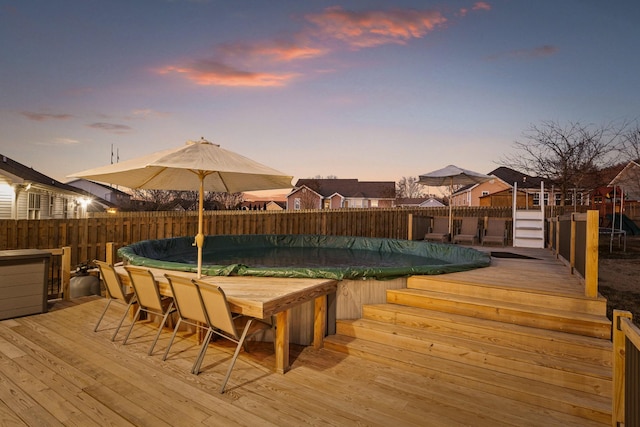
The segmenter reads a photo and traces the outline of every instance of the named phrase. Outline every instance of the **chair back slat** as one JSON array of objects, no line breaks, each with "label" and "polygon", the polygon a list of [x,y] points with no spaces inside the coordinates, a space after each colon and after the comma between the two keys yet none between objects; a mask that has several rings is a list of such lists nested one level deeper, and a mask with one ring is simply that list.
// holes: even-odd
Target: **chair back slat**
[{"label": "chair back slat", "polygon": [[449,223],[449,221],[447,217],[434,217],[433,220],[433,232],[436,233],[448,233]]},{"label": "chair back slat", "polygon": [[110,298],[118,299],[124,301],[128,301],[123,291],[123,287],[119,277],[114,267],[106,262],[95,260],[94,263],[97,264],[100,271],[101,276],[105,284],[105,288],[107,293]]},{"label": "chair back slat", "polygon": [[460,234],[467,235],[475,235],[478,233],[479,227],[478,223],[478,219],[474,217],[473,218],[467,217],[469,218],[463,218],[461,223]]},{"label": "chair back slat", "polygon": [[201,281],[193,280],[199,292],[202,303],[205,308],[205,313],[209,319],[209,323],[212,327],[223,331],[238,340],[239,336],[224,292],[220,287],[206,283]]},{"label": "chair back slat", "polygon": [[506,222],[504,219],[489,219],[488,221],[486,235],[489,236],[501,237],[504,235]]},{"label": "chair back slat", "polygon": [[144,307],[146,308],[155,310],[159,312],[163,312],[162,300],[157,283],[151,271],[147,269],[128,266],[124,266],[129,276],[131,284],[136,294],[138,302]]},{"label": "chair back slat", "polygon": [[208,323],[197,288],[190,278],[175,275],[165,274],[171,288],[175,304],[180,316],[180,317],[205,324]]}]

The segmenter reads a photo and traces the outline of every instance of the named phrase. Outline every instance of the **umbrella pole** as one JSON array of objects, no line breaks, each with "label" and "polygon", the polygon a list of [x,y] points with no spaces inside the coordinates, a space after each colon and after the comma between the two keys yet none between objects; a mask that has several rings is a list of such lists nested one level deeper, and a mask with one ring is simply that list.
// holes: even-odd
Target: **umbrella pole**
[{"label": "umbrella pole", "polygon": [[449,241],[452,241],[452,228],[453,224],[452,209],[452,204],[453,184],[453,178],[452,176],[450,185],[449,206],[449,235],[448,237]]},{"label": "umbrella pole", "polygon": [[198,232],[195,237],[195,241],[194,243],[197,247],[197,278],[200,279],[202,275],[202,263],[204,238],[203,231],[203,221],[204,199],[204,175],[201,171],[199,174],[200,179],[199,198],[198,225]]}]

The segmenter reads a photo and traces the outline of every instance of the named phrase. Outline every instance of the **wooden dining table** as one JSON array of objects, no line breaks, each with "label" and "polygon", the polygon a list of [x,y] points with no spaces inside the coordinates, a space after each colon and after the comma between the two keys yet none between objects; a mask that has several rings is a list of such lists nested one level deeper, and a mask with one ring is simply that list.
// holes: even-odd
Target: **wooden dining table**
[{"label": "wooden dining table", "polygon": [[[289,351],[290,312],[292,308],[314,299],[313,344],[314,348],[318,349],[322,347],[326,328],[327,295],[336,292],[338,280],[318,278],[288,278],[245,276],[202,276],[200,280],[207,283],[214,284],[222,288],[227,298],[232,312],[262,319],[274,316],[276,320],[275,343],[275,371],[282,374],[290,369]],[[195,273],[177,271],[153,268],[149,268],[158,282],[161,295],[173,296],[165,274],[178,275],[186,277],[197,278]],[[117,266],[116,270],[124,285],[129,285],[129,277],[123,266]]]}]

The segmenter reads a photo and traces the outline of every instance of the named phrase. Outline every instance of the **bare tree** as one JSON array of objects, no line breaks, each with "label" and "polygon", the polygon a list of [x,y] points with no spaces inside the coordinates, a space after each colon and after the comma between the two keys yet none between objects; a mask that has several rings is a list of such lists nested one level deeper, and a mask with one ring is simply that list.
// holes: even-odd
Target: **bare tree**
[{"label": "bare tree", "polygon": [[418,178],[414,177],[402,177],[396,184],[396,197],[401,198],[417,198],[424,197],[424,185],[418,183]]},{"label": "bare tree", "polygon": [[132,192],[131,206],[126,209],[131,210],[135,210],[156,211],[165,210],[170,203],[175,199],[175,195],[173,191],[161,190],[137,189],[133,189]]},{"label": "bare tree", "polygon": [[244,200],[243,193],[239,192],[238,193],[216,192],[209,192],[205,194],[205,201],[212,202],[218,202],[227,209],[236,209]]},{"label": "bare tree", "polygon": [[622,135],[622,145],[621,150],[625,161],[631,161],[640,162],[640,124],[636,123],[635,127],[632,128]]},{"label": "bare tree", "polygon": [[[546,121],[539,125],[533,125],[523,134],[524,140],[514,142],[514,147],[517,153],[512,155],[508,155],[501,159],[501,164],[553,182],[564,196],[573,188],[588,189],[603,183],[599,173],[601,170],[614,164],[617,160],[620,147],[620,137],[626,125],[617,126],[612,123],[598,127],[591,125],[584,125],[578,122],[570,122],[564,125],[554,121]],[[566,197],[562,197],[562,205]]]}]

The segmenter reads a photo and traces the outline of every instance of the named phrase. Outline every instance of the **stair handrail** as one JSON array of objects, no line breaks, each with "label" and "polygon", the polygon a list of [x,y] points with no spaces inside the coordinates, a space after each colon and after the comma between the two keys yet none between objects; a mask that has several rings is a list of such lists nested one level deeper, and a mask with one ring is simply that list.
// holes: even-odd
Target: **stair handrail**
[{"label": "stair handrail", "polygon": [[638,379],[640,372],[640,328],[634,325],[632,313],[620,310],[613,310],[613,361],[612,426],[627,425],[640,421],[640,383]]}]

